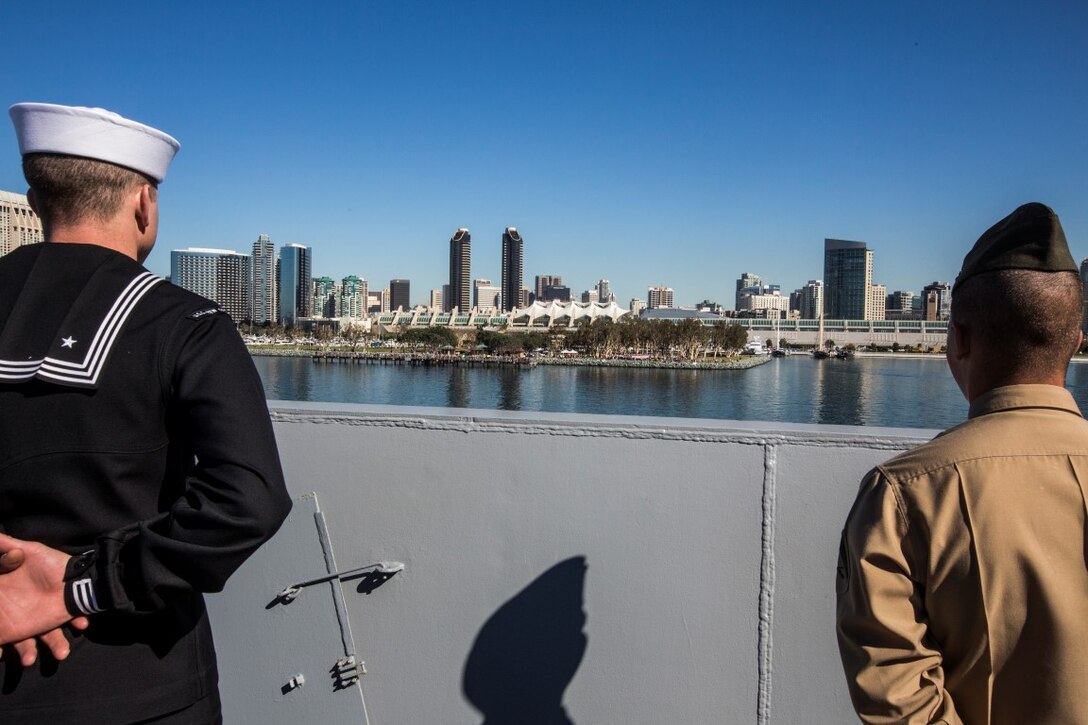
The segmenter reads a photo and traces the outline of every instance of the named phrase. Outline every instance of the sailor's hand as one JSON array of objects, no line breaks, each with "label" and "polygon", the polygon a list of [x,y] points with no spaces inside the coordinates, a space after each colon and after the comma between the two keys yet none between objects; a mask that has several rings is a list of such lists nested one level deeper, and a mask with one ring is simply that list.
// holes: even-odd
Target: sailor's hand
[{"label": "sailor's hand", "polygon": [[63,576],[69,555],[36,542],[25,542],[0,534],[0,587],[0,644],[11,644],[19,655],[21,663],[25,666],[33,665],[37,658],[37,640],[46,646],[56,660],[64,660],[71,650],[60,626],[68,623],[76,629],[85,629],[89,623],[86,617],[72,618],[64,606],[63,593]]}]

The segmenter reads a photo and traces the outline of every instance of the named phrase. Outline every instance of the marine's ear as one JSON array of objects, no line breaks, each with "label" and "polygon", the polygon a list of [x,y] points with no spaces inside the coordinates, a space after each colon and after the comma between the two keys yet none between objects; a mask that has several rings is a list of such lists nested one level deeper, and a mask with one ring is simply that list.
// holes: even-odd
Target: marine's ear
[{"label": "marine's ear", "polygon": [[949,320],[949,331],[953,345],[949,347],[957,359],[962,359],[970,354],[971,350],[971,333],[970,328],[953,320]]}]

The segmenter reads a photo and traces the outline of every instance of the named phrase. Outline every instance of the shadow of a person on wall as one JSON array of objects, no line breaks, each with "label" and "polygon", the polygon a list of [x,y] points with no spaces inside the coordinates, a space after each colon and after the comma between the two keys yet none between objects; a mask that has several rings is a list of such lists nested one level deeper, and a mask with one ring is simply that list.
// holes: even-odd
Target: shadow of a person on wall
[{"label": "shadow of a person on wall", "polygon": [[541,575],[497,610],[482,627],[466,660],[463,677],[463,691],[466,697],[484,716],[483,725],[575,725],[563,706],[562,699],[584,656],[588,638],[583,631],[587,617],[583,609],[586,566],[585,557],[578,556],[560,562]]}]

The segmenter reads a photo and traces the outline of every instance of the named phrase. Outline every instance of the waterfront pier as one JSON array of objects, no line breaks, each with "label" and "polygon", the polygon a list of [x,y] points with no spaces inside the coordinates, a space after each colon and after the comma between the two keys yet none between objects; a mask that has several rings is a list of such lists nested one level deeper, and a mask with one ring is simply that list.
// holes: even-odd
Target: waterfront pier
[{"label": "waterfront pier", "polygon": [[490,367],[500,366],[533,367],[538,363],[536,359],[489,355],[485,356],[463,356],[438,353],[416,352],[411,353],[397,352],[371,353],[349,352],[317,352],[312,354],[313,363],[373,364],[389,365],[422,366],[426,367],[441,366]]}]

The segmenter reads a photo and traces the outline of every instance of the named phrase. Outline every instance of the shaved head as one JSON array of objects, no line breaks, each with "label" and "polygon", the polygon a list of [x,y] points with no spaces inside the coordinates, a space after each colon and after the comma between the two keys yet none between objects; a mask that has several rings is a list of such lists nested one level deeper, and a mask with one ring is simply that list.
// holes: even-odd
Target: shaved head
[{"label": "shaved head", "polygon": [[1077,274],[1072,272],[1051,272],[1017,269],[982,273],[965,281],[956,289],[952,302],[952,322],[970,330],[972,343],[981,347],[990,365],[1008,377],[1041,379],[1060,371],[1062,377],[1078,345],[1083,307],[1082,285]]}]

